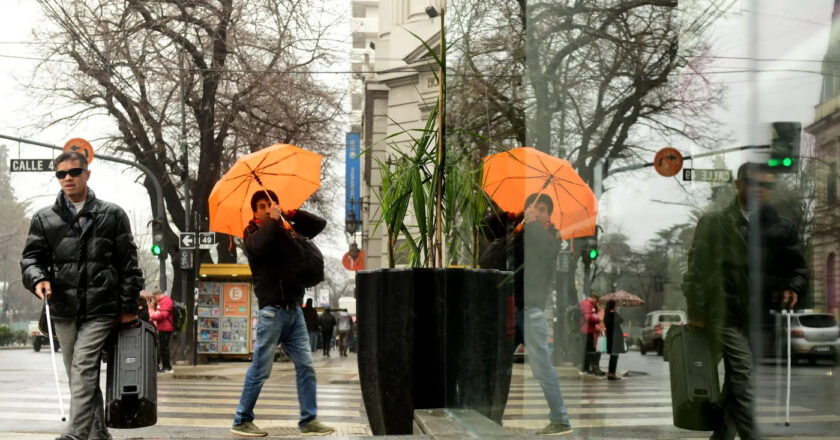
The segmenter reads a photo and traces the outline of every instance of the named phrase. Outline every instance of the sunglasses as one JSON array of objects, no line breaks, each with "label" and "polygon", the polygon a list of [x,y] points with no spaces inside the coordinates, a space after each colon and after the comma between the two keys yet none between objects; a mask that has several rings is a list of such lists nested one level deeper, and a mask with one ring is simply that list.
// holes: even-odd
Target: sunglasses
[{"label": "sunglasses", "polygon": [[771,190],[775,189],[776,185],[776,182],[759,181],[750,179],[747,179],[746,182],[749,186],[754,187],[760,187],[764,189]]},{"label": "sunglasses", "polygon": [[77,177],[87,170],[83,168],[72,168],[68,170],[55,171],[55,176],[59,179],[64,179],[68,174],[72,177]]}]

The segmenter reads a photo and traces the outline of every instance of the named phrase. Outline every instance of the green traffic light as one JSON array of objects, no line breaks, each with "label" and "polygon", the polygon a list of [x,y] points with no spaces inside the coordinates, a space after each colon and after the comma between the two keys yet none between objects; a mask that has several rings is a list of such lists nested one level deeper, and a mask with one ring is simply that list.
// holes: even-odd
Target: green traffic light
[{"label": "green traffic light", "polygon": [[162,251],[161,246],[157,244],[153,244],[151,248],[151,251],[153,255],[157,256],[161,255]]},{"label": "green traffic light", "polygon": [[596,259],[598,257],[599,253],[597,249],[591,249],[589,253],[589,258],[592,260]]},{"label": "green traffic light", "polygon": [[775,167],[779,166],[780,161],[778,160],[780,159],[772,158],[768,160],[768,165],[771,167]]},{"label": "green traffic light", "polygon": [[789,157],[785,157],[782,162],[782,163],[785,167],[789,167],[791,166],[793,162],[791,158]]}]

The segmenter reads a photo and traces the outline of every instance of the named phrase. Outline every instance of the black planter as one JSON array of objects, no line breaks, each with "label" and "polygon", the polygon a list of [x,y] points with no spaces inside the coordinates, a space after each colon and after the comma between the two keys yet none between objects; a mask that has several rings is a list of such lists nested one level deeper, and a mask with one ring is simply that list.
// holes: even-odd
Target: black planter
[{"label": "black planter", "polygon": [[358,356],[360,380],[365,405],[372,432],[377,435],[411,434],[413,410],[435,408],[472,408],[500,424],[506,403],[511,376],[513,348],[513,284],[508,282],[509,271],[460,269],[387,269],[359,272],[356,276],[359,347]]}]

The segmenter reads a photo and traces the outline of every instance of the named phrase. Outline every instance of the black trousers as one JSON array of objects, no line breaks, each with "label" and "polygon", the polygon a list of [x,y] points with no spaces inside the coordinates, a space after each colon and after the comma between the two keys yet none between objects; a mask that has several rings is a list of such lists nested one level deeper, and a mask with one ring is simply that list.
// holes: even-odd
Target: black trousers
[{"label": "black trousers", "polygon": [[609,368],[608,373],[612,375],[615,375],[617,368],[617,366],[619,355],[610,354],[609,364]]},{"label": "black trousers", "polygon": [[584,333],[584,343],[582,351],[584,357],[581,371],[587,372],[593,370],[595,370],[599,368],[600,357],[601,353],[596,352],[594,344],[596,333]]},{"label": "black trousers", "polygon": [[159,334],[158,360],[158,363],[161,364],[161,368],[165,370],[172,370],[170,355],[170,343],[172,332],[167,332],[159,331],[158,336]]}]

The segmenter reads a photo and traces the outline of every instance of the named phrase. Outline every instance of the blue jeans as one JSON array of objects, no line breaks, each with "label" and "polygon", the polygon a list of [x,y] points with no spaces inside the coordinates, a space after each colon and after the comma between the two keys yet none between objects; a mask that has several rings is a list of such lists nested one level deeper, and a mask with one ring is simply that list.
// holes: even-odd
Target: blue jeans
[{"label": "blue jeans", "polygon": [[568,413],[564,403],[557,373],[552,364],[547,339],[547,324],[544,310],[537,308],[530,307],[525,309],[525,335],[526,357],[533,373],[542,390],[550,409],[549,422],[571,425]]},{"label": "blue jeans", "polygon": [[318,332],[309,332],[310,351],[314,353],[316,351],[318,342]]},{"label": "blue jeans", "polygon": [[309,337],[301,309],[297,306],[292,310],[266,306],[259,310],[256,344],[252,363],[246,375],[240,402],[237,408],[233,424],[237,425],[254,420],[255,415],[253,410],[263,385],[270,375],[277,345],[282,343],[295,365],[297,390],[301,416],[299,424],[301,428],[317,416],[316,394],[316,378],[311,355]]}]

